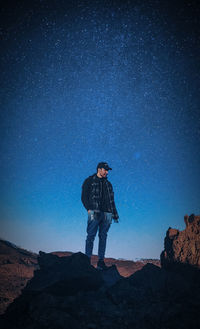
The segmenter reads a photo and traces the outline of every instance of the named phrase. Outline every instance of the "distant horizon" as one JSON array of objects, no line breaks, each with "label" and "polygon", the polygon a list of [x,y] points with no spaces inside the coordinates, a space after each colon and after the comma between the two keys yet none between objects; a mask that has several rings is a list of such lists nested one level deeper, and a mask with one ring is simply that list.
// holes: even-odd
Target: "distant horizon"
[{"label": "distant horizon", "polygon": [[[5,239],[0,236],[0,241],[2,241],[7,243],[13,247],[17,249],[19,249],[24,250],[33,254],[39,255],[39,252],[43,252],[45,251],[40,250],[37,252],[32,251],[34,250],[29,250],[21,246],[17,245],[14,243]],[[105,259],[113,259],[123,261],[139,261],[146,260],[159,260],[160,262],[160,258],[137,258],[137,257],[134,259],[119,258],[109,257],[105,257]],[[76,253],[76,252],[71,251],[67,250],[54,250],[47,253]],[[91,255],[98,258],[98,256],[97,254],[93,254]],[[77,253],[80,252],[82,251],[78,251]]]},{"label": "distant horizon", "polygon": [[[28,235],[32,232],[26,233],[26,240],[24,236],[24,239],[25,243],[22,243],[21,235],[19,235],[20,230],[18,225],[15,227],[18,227],[18,230],[14,229],[8,231],[8,234],[1,234],[1,240],[7,241],[14,245],[18,247],[37,254],[41,251],[48,253],[55,252],[71,252],[73,253],[80,252],[84,253],[85,228],[83,224],[79,226],[82,230],[82,239],[81,243],[83,248],[78,248],[75,245],[73,249],[68,247],[66,236],[62,241],[56,240],[54,242],[55,247],[54,248],[49,245],[52,241],[48,241],[48,235],[44,236],[43,231],[37,231],[33,232],[37,237],[37,233],[43,235],[43,240],[40,240],[40,247],[35,247],[35,243],[33,239],[29,240]],[[167,230],[171,227],[177,229],[181,231],[185,229],[184,217],[186,214],[182,218],[181,225],[178,225],[178,221],[176,225],[174,225],[169,223],[168,227],[162,232],[159,238],[160,242],[160,249],[153,254],[153,252],[149,251],[147,257],[144,252],[142,255],[143,251],[138,249],[140,247],[135,244],[138,250],[137,255],[135,250],[131,251],[132,250],[126,251],[120,250],[120,245],[113,251],[112,245],[110,247],[110,239],[113,245],[117,241],[113,239],[112,231],[109,238],[108,236],[107,251],[105,257],[108,258],[122,259],[127,260],[148,259],[160,259],[160,255],[164,248],[164,239],[166,235]],[[94,247],[94,255],[98,254],[97,253],[98,241],[98,235],[95,240]],[[111,227],[113,230],[120,225],[121,227],[121,223],[117,224],[113,223]],[[192,211],[189,215],[193,213],[198,216],[198,214]],[[137,237],[137,241],[139,241],[139,234]],[[24,233],[27,228],[23,228]],[[153,235],[149,238],[153,239]],[[40,230],[40,226],[37,228]],[[56,236],[54,234],[54,239]],[[123,247],[123,242],[121,246]],[[14,224],[14,222],[11,223]]]}]

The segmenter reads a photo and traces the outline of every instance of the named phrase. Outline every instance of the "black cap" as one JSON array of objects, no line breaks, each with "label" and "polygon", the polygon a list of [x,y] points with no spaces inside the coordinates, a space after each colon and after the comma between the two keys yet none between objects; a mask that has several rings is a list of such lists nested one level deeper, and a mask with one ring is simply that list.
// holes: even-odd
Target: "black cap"
[{"label": "black cap", "polygon": [[97,171],[99,167],[100,169],[103,168],[106,170],[111,170],[113,169],[109,167],[108,163],[104,162],[99,162],[101,163],[98,163],[97,167]]}]

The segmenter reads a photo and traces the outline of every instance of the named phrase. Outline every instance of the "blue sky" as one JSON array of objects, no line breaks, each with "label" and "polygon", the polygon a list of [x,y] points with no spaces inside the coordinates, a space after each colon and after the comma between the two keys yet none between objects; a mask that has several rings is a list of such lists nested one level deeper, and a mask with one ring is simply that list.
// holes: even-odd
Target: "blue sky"
[{"label": "blue sky", "polygon": [[[119,224],[112,224],[108,237],[107,256],[126,259],[145,258],[158,258],[163,247],[165,233],[169,226],[184,229],[184,214],[200,213],[199,145],[200,137],[199,102],[199,34],[198,11],[193,2],[174,3],[153,1],[136,2],[126,1],[101,2],[79,1],[35,1],[17,6],[3,8],[2,31],[3,39],[1,61],[2,68],[1,87],[1,180],[0,211],[1,237],[33,251],[53,251],[57,250],[84,251],[86,234],[87,214],[81,203],[81,186],[85,178],[94,173],[98,162],[106,160],[113,169],[109,174],[115,193],[116,205],[120,216]],[[97,253],[97,239],[94,252]]]}]

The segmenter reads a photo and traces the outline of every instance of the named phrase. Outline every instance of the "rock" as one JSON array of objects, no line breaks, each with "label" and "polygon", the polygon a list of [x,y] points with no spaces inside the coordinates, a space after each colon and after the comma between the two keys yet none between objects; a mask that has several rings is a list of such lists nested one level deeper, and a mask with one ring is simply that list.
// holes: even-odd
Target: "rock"
[{"label": "rock", "polygon": [[104,282],[105,286],[109,287],[113,285],[117,282],[122,278],[119,273],[117,269],[116,265],[112,265],[112,266],[105,270],[101,271],[100,272],[102,278]]},{"label": "rock", "polygon": [[[3,314],[10,303],[21,294],[22,289],[26,286],[27,282],[33,277],[35,270],[39,268],[38,259],[40,263],[40,268],[45,273],[49,271],[49,277],[54,275],[50,269],[59,264],[59,259],[51,256],[54,255],[61,257],[72,256],[73,252],[54,252],[47,254],[40,252],[40,257],[36,254],[21,248],[8,241],[0,240],[0,314]],[[107,273],[101,275],[102,279],[104,282],[104,288],[110,286],[116,282],[120,277],[119,273],[126,277],[141,269],[148,261],[160,266],[160,261],[155,259],[145,259],[135,262],[134,261],[122,260],[111,258],[106,258],[105,262],[109,269]],[[98,260],[98,256],[92,255],[92,264],[95,268]],[[82,258],[83,263],[88,262],[87,258]],[[112,265],[115,265],[115,271]],[[83,264],[78,264],[82,266]]]},{"label": "rock", "polygon": [[200,216],[196,216],[193,214],[189,216],[188,215],[184,216],[184,219],[186,226],[185,230],[181,231],[175,229],[169,228],[166,234],[164,245],[164,250],[161,254],[161,267],[168,268],[177,265],[191,265],[195,267],[200,268]]},{"label": "rock", "polygon": [[43,252],[39,252],[38,262],[40,269],[36,271],[34,276],[32,280],[28,282],[27,286],[25,291],[35,291],[51,293],[54,295],[70,296],[80,291],[96,290],[103,284],[103,280],[98,270],[90,265],[88,257],[84,254],[80,252],[67,257],[61,257],[51,254],[52,253],[47,254]]},{"label": "rock", "polygon": [[115,284],[121,277],[118,272],[116,266],[113,266],[104,271],[99,271],[90,264],[88,257],[80,252],[67,257],[59,257],[56,255],[40,252],[38,259],[39,269],[35,271],[34,276],[28,283],[24,289],[22,295],[18,297],[8,309],[2,322],[7,323],[8,328],[20,328],[22,319],[24,328],[35,329],[36,324],[42,328],[65,328],[67,323],[67,328],[82,328],[82,325],[79,323],[80,319],[87,319],[91,328],[91,323],[95,329],[97,325],[92,322],[91,316],[88,317],[88,310],[92,309],[91,314],[96,313],[99,308],[99,301],[95,304],[95,297],[105,295],[106,287]]},{"label": "rock", "polygon": [[[119,274],[116,267],[112,266],[104,271],[99,271],[90,264],[87,257],[80,252],[67,257],[61,257],[41,252],[38,261],[40,269],[35,272],[34,276],[23,290],[21,295],[10,305],[5,313],[0,319],[0,327],[4,329],[80,329],[84,328],[105,329],[111,328],[120,329],[149,329],[200,328],[200,319],[199,315],[200,303],[200,271],[198,267],[188,263],[186,268],[173,265],[183,265],[181,257],[174,258],[181,247],[183,253],[192,240],[195,248],[190,248],[191,257],[194,261],[198,251],[197,245],[198,237],[199,216],[185,218],[186,228],[183,232],[170,228],[165,239],[165,252],[169,260],[161,268],[149,262],[140,270],[126,278],[122,278]],[[173,266],[164,266],[169,264]]]},{"label": "rock", "polygon": [[87,324],[87,328],[90,329],[95,329],[97,327],[96,324],[92,323],[88,323],[90,324]]},{"label": "rock", "polygon": [[[133,328],[138,329],[147,329],[152,328],[169,329],[180,328],[184,329],[193,328],[198,328],[200,324],[199,316],[200,298],[200,287],[199,280],[186,279],[178,272],[169,271],[151,264],[147,264],[142,269],[128,278],[123,278],[119,280],[113,285],[109,287],[103,282],[104,290],[101,285],[98,289],[85,289],[80,285],[79,290],[74,288],[70,290],[74,295],[69,295],[65,286],[69,287],[66,281],[61,280],[64,293],[61,293],[58,280],[56,284],[58,291],[53,289],[49,289],[47,285],[41,285],[39,274],[40,270],[44,276],[45,266],[38,271],[37,278],[39,285],[36,290],[36,282],[25,289],[22,294],[14,303],[10,305],[4,316],[0,321],[1,328],[10,329],[34,329],[38,328],[43,329],[73,329],[91,328],[102,329],[110,328],[121,329]],[[81,263],[83,278],[85,270],[87,271],[88,263],[84,256],[78,253],[75,258],[66,260],[61,268],[65,273],[67,265],[69,272],[73,276],[70,266],[79,268],[79,258]],[[62,277],[58,270],[59,264],[57,258],[50,259],[51,266],[46,266],[58,277]],[[102,275],[109,275],[109,269],[105,271],[98,271],[93,268],[91,276]],[[47,261],[46,255],[42,253],[41,257],[45,257],[43,264]],[[48,279],[48,271],[46,271],[46,278]],[[50,287],[53,285],[50,279]],[[115,270],[111,268],[110,273]],[[82,281],[81,275],[79,278]]]}]

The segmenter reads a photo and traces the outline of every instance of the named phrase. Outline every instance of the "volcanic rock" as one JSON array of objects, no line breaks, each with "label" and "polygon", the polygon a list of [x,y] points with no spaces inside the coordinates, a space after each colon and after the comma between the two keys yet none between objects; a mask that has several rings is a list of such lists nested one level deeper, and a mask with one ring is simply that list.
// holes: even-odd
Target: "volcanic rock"
[{"label": "volcanic rock", "polygon": [[38,260],[40,267],[24,289],[22,293],[8,308],[5,314],[0,318],[0,326],[4,329],[75,329],[89,328],[104,329],[127,329],[131,328],[140,329],[173,329],[177,328],[186,329],[190,328],[197,329],[200,325],[199,313],[200,303],[200,291],[199,270],[194,271],[192,276],[188,275],[183,275],[177,271],[170,271],[148,263],[139,271],[127,278],[120,277],[114,265],[104,271],[99,271],[90,264],[87,256],[81,253],[77,253],[67,257],[59,257],[55,255],[40,252]]},{"label": "volcanic rock", "polygon": [[[35,269],[39,267],[37,259],[37,254],[18,247],[12,243],[4,240],[0,240],[0,314],[3,314],[10,303],[21,294],[22,289],[26,286],[27,282],[33,277]],[[106,274],[102,274],[104,277],[104,284],[108,286],[111,285],[118,280],[119,274],[126,277],[141,269],[145,264],[149,262],[154,264],[160,266],[160,261],[155,259],[145,259],[134,261],[110,258],[105,258],[105,262],[109,269]],[[40,257],[40,266],[42,269],[42,262],[46,262],[46,269],[52,261],[54,263],[56,258],[52,258],[45,253],[45,257]],[[59,251],[50,253],[60,257],[64,257],[73,255],[73,252]],[[91,258],[91,264],[95,267],[97,266],[98,258],[95,254]],[[115,266],[117,267],[117,271],[115,271]]]},{"label": "volcanic rock", "polygon": [[[41,252],[38,259],[39,269],[35,271],[34,276],[23,290],[21,295],[10,305],[4,315],[0,316],[0,328],[5,329],[80,329],[84,328],[105,329],[178,329],[200,329],[200,319],[199,315],[200,305],[200,270],[198,264],[199,247],[198,240],[199,216],[185,217],[186,229],[182,232],[170,228],[165,239],[165,250],[162,254],[162,268],[148,263],[140,270],[125,278],[120,276],[116,267],[112,266],[104,271],[99,271],[89,263],[88,257],[80,252],[67,257],[61,257]],[[191,239],[196,248],[190,248],[190,254],[187,250],[191,245]]]},{"label": "volcanic rock", "polygon": [[38,263],[40,267],[40,270],[36,271],[34,276],[32,280],[27,284],[26,291],[37,291],[42,292],[42,291],[58,295],[70,296],[80,291],[96,290],[103,284],[103,280],[98,270],[91,266],[88,257],[80,252],[68,257],[59,257],[50,253],[39,252]]},{"label": "volcanic rock", "polygon": [[186,226],[185,230],[181,231],[175,229],[169,228],[166,234],[164,245],[164,250],[161,254],[161,267],[167,268],[175,266],[191,265],[195,267],[200,268],[200,216],[196,216],[193,214],[189,216],[185,215],[184,219]]},{"label": "volcanic rock", "polygon": [[98,270],[91,265],[87,256],[79,252],[67,257],[59,257],[56,255],[39,252],[38,262],[40,269],[35,272],[34,276],[28,283],[24,289],[22,295],[17,298],[7,311],[4,320],[0,323],[6,328],[34,328],[38,326],[40,328],[65,328],[67,322],[68,328],[79,328],[80,318],[87,317],[87,304],[89,308],[99,309],[94,297],[98,296],[97,300],[99,306],[99,298],[105,294],[105,290],[117,282],[121,277],[118,272],[116,266],[113,266],[104,271]]}]

